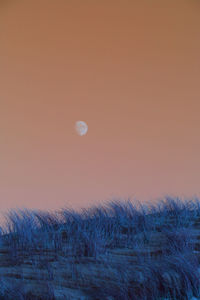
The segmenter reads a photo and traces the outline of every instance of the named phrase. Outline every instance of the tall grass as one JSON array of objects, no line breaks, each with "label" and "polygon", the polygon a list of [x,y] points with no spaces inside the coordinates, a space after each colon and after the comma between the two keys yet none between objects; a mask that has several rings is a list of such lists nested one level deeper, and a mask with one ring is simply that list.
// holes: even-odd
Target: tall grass
[{"label": "tall grass", "polygon": [[[111,201],[105,204],[105,206],[93,207],[89,209],[84,209],[79,213],[73,210],[63,209],[58,212],[54,213],[30,210],[26,210],[10,211],[6,216],[6,223],[1,231],[1,236],[5,238],[10,245],[16,249],[22,249],[26,250],[37,249],[37,250],[52,249],[56,251],[63,250],[67,244],[72,246],[76,244],[72,250],[77,255],[85,255],[97,257],[99,253],[104,252],[106,247],[130,247],[134,243],[136,234],[143,233],[147,240],[149,239],[149,232],[168,230],[191,227],[191,221],[193,217],[199,214],[200,210],[199,202],[191,202],[191,200],[183,202],[179,199],[173,199],[169,197],[157,204],[151,205],[143,204],[139,203],[139,208],[130,201]],[[85,250],[77,250],[82,248],[84,243]]]},{"label": "tall grass", "polygon": [[[103,255],[108,257],[107,263],[109,268],[109,250],[116,248],[128,248],[134,250],[137,254],[137,263],[140,267],[140,272],[132,265],[123,262],[115,266],[115,283],[106,285],[103,293],[100,286],[93,284],[95,290],[104,300],[108,294],[115,299],[132,299],[157,299],[168,295],[172,299],[189,299],[190,295],[200,296],[199,288],[200,284],[197,270],[199,266],[193,251],[194,247],[192,238],[188,229],[192,227],[195,219],[200,218],[200,201],[196,199],[184,200],[168,196],[157,203],[135,204],[130,201],[114,200],[99,206],[94,206],[88,209],[83,209],[79,212],[65,208],[53,213],[35,210],[11,210],[6,216],[6,222],[0,231],[0,238],[8,246],[13,263],[17,264],[21,262],[22,253],[30,255],[36,251],[42,255],[50,250],[55,256],[55,260],[60,255],[73,257],[77,263],[83,258],[92,258],[96,261],[101,261]],[[162,260],[156,263],[149,257],[146,261],[140,252],[151,242],[153,233],[162,233],[165,239]],[[186,254],[189,258],[185,259]]]}]

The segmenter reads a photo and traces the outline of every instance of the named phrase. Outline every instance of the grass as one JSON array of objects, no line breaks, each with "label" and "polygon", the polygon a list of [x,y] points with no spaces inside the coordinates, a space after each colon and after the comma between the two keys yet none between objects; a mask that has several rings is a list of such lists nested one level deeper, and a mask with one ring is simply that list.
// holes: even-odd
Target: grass
[{"label": "grass", "polygon": [[[54,261],[67,260],[66,265],[71,266],[71,278],[76,281],[76,289],[84,289],[90,299],[143,300],[176,299],[192,299],[192,297],[200,297],[199,257],[197,253],[198,243],[194,242],[194,237],[191,232],[194,227],[198,225],[198,218],[200,218],[200,201],[196,199],[182,200],[178,198],[167,197],[155,204],[135,204],[128,200],[124,201],[120,200],[108,202],[101,206],[94,206],[88,209],[82,209],[80,213],[64,208],[54,213],[32,210],[11,210],[6,216],[6,222],[0,230],[0,241],[8,248],[10,264],[17,266],[23,265],[23,257],[32,257],[32,267],[40,265],[47,270],[49,275],[45,282],[48,292],[40,299],[56,299],[52,282],[54,281],[54,273],[47,252],[54,256]],[[37,299],[26,292],[26,282],[22,279],[15,284],[4,276],[0,281],[0,299]],[[92,259],[93,263],[103,267],[105,274],[101,274],[100,278],[94,277],[90,278],[89,284],[81,273],[76,271],[76,265],[81,264],[84,259]],[[134,262],[127,261],[131,256],[122,255],[124,248],[135,256]],[[122,250],[121,260],[113,259],[117,256],[112,252],[116,249]],[[112,269],[110,280],[106,280],[106,274]],[[33,258],[36,252],[39,255],[37,259]],[[154,236],[163,236],[160,240]],[[153,250],[155,245],[157,250]]]}]

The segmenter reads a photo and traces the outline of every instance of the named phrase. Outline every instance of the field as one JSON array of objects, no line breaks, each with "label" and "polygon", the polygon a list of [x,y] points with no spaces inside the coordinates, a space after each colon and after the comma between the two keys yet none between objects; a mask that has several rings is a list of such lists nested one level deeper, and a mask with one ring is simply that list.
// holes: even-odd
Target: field
[{"label": "field", "polygon": [[94,206],[88,209],[83,209],[79,212],[65,208],[53,213],[26,209],[15,211],[10,211],[6,216],[6,222],[1,229],[0,242],[0,299],[25,300],[23,299],[60,300],[68,299],[93,300],[162,300],[166,299],[183,300],[200,299],[200,199],[181,200],[177,198],[166,197],[155,204],[134,204],[130,200],[110,201],[101,206]]}]

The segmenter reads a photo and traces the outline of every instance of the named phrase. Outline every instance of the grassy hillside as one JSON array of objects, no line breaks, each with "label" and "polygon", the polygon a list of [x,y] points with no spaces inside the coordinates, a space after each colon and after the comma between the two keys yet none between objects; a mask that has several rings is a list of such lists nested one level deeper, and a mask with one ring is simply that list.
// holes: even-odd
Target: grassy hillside
[{"label": "grassy hillside", "polygon": [[0,245],[0,299],[50,299],[61,299],[132,300],[153,300],[170,299],[187,300],[200,298],[200,200],[196,199],[183,201],[168,197],[156,204],[134,204],[129,201],[112,201],[102,206],[84,209],[79,213],[72,210],[64,209],[54,213],[27,210],[11,211],[6,215],[6,224],[1,228]]}]

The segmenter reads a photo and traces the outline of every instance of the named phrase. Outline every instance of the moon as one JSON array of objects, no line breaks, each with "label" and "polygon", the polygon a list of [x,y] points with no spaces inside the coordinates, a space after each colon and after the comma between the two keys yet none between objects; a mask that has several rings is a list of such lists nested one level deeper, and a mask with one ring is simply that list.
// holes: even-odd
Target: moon
[{"label": "moon", "polygon": [[77,121],[75,125],[76,133],[77,131],[78,135],[82,136],[86,134],[88,130],[88,125],[83,121]]}]

